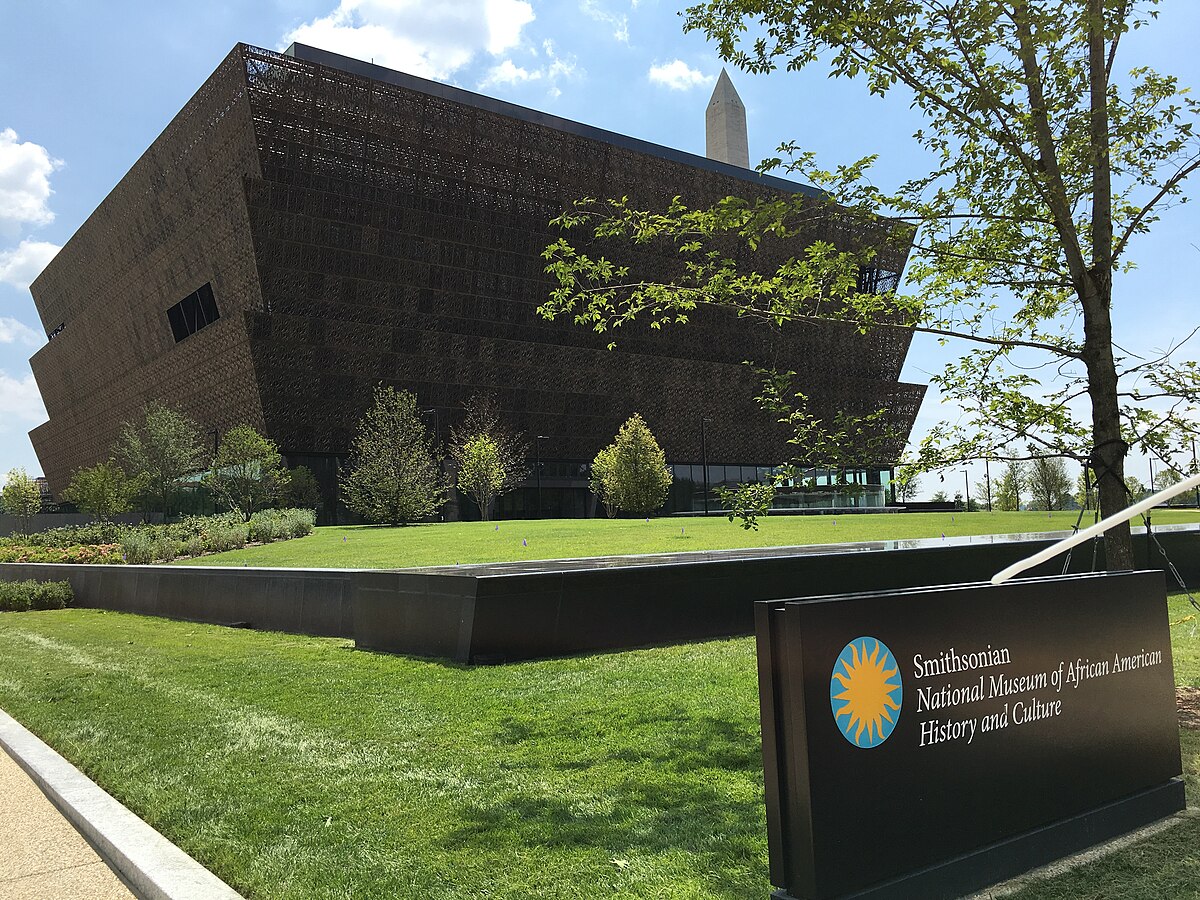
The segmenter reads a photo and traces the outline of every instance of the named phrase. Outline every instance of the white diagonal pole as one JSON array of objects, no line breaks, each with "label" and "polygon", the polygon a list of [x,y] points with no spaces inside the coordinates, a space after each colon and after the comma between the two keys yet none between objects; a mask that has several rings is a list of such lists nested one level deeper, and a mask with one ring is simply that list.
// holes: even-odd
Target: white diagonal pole
[{"label": "white diagonal pole", "polygon": [[1092,538],[1100,535],[1116,525],[1129,520],[1178,495],[1200,487],[1200,474],[1190,477],[1084,529],[1058,542],[1026,559],[1009,566],[990,579],[992,584],[998,585]]}]

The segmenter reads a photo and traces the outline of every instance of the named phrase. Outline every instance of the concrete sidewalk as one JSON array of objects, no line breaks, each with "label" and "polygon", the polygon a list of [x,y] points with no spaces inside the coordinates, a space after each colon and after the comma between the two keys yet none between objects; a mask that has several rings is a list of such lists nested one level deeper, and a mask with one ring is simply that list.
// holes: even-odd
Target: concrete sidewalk
[{"label": "concrete sidewalk", "polygon": [[103,898],[139,898],[143,900],[244,900],[239,894],[111,796],[21,724],[0,709],[0,847],[0,900]]},{"label": "concrete sidewalk", "polygon": [[128,900],[135,897],[96,852],[6,752],[0,747],[0,849],[0,900]]}]

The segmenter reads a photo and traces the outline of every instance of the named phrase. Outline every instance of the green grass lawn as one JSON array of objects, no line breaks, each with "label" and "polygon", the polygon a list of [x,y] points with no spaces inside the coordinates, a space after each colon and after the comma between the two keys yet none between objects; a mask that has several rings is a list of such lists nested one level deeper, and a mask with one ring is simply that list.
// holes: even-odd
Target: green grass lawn
[{"label": "green grass lawn", "polygon": [[[764,898],[769,894],[754,645],[748,638],[496,667],[469,668],[352,650],[348,641],[229,629],[90,610],[0,615],[0,704],[172,840],[251,898],[731,898]],[[1131,898],[1199,896],[1200,820],[1192,819],[1110,857],[1022,892],[1021,898]],[[1200,685],[1200,634],[1195,619],[1172,627],[1178,682]],[[1182,731],[1189,801],[1200,802],[1200,733]],[[1189,615],[1186,599],[1171,599],[1172,622]]]},{"label": "green grass lawn", "polygon": [[[181,564],[207,565],[358,568],[385,568],[705,550],[959,536],[1071,529],[1079,514],[1060,512],[866,514],[837,516],[780,516],[761,518],[759,531],[748,531],[722,517],[696,518],[519,520],[494,523],[452,523],[398,527],[325,527],[304,538],[197,558]],[[1197,511],[1156,511],[1156,524],[1200,521]]]}]

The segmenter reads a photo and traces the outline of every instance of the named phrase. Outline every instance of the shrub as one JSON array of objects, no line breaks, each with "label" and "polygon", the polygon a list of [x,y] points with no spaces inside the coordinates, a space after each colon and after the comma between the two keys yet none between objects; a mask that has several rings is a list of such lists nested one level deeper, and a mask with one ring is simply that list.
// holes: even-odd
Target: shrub
[{"label": "shrub", "polygon": [[55,582],[41,582],[29,581],[32,608],[36,610],[42,610],[63,609],[70,605],[73,599],[73,591],[70,583],[65,581]]},{"label": "shrub", "polygon": [[206,544],[203,535],[192,535],[183,541],[182,550],[184,555],[192,557],[196,557],[202,555],[206,552]]},{"label": "shrub", "polygon": [[121,545],[125,562],[132,565],[143,565],[153,563],[155,558],[155,542],[148,532],[144,530],[131,530],[121,538]]},{"label": "shrub", "polygon": [[19,612],[28,611],[31,607],[31,596],[26,586],[29,582],[0,582],[0,611]]},{"label": "shrub", "polygon": [[63,609],[70,605],[73,600],[73,592],[69,582],[48,582],[25,581],[21,582],[0,582],[0,611],[16,611]]},{"label": "shrub", "polygon": [[211,552],[221,552],[244,547],[247,539],[247,528],[245,524],[237,524],[225,525],[213,528],[206,534],[206,544]]},{"label": "shrub", "polygon": [[0,546],[0,562],[88,564],[119,564],[123,562],[121,544],[110,544],[57,547]]},{"label": "shrub", "polygon": [[30,534],[24,538],[11,537],[0,541],[0,545],[20,545],[32,547],[66,547],[74,545],[94,545],[119,543],[123,534],[130,530],[130,526],[107,522],[103,523],[98,522],[85,525],[60,527]]},{"label": "shrub", "polygon": [[249,524],[249,539],[256,542],[265,543],[277,540],[285,540],[304,536],[312,532],[315,520],[314,510],[302,509],[287,509],[285,510],[262,510],[251,517]]},{"label": "shrub", "polygon": [[181,542],[175,539],[167,530],[156,533],[153,540],[153,555],[155,561],[168,562],[173,560],[179,555]]}]

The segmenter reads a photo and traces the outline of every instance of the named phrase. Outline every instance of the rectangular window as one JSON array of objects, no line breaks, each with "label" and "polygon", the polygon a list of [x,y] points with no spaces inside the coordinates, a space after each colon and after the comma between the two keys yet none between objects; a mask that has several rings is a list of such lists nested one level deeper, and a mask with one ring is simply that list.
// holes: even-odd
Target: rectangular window
[{"label": "rectangular window", "polygon": [[216,321],[220,316],[210,283],[207,283],[167,310],[167,316],[174,338],[177,343]]}]

